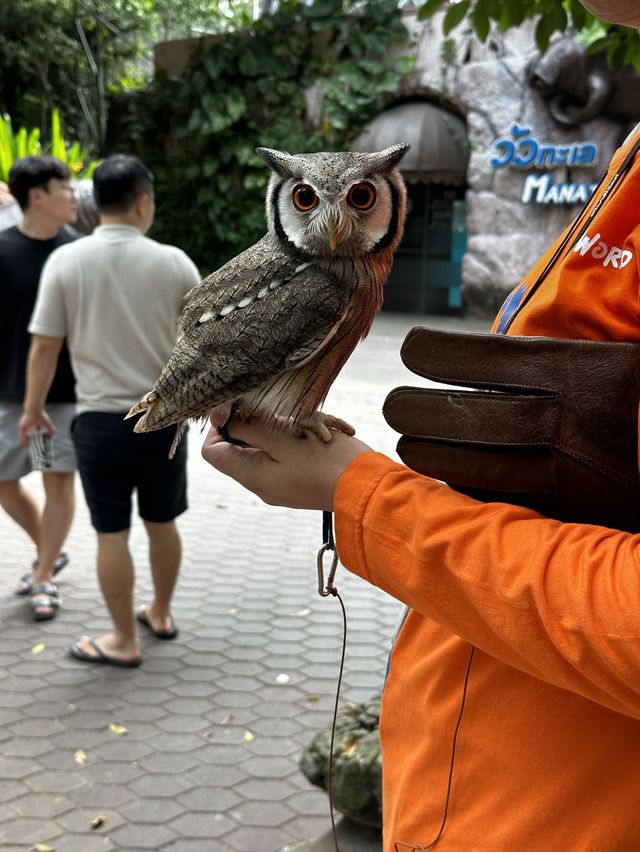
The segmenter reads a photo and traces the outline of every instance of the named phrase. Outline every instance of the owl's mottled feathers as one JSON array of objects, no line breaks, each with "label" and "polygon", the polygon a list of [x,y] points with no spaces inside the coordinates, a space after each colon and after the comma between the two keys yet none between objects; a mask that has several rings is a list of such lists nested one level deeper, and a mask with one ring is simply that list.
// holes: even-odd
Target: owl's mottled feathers
[{"label": "owl's mottled feathers", "polygon": [[267,195],[268,232],[260,241],[224,265],[187,294],[179,327],[177,344],[154,389],[132,409],[129,416],[144,411],[134,431],[151,431],[177,422],[179,429],[188,418],[206,417],[213,406],[238,400],[244,414],[258,414],[272,423],[277,416],[289,417],[292,429],[313,428],[317,412],[332,383],[359,340],[365,336],[382,301],[382,289],[391,268],[392,254],[402,235],[406,193],[396,165],[408,146],[396,146],[375,154],[339,153],[292,155],[266,149],[257,149],[273,170]]}]

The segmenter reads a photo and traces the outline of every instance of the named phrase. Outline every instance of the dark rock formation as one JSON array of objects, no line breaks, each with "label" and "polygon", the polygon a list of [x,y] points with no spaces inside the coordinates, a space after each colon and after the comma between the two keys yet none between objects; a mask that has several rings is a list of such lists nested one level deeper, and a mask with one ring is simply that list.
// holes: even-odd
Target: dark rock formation
[{"label": "dark rock formation", "polygon": [[[382,828],[382,767],[380,743],[378,728],[381,696],[376,696],[364,704],[349,704],[338,714],[334,747],[333,774],[333,793],[334,807],[344,815],[357,822],[370,827]],[[328,770],[331,729],[329,728],[317,734],[301,755],[300,769],[310,782],[326,790],[328,783]]]}]

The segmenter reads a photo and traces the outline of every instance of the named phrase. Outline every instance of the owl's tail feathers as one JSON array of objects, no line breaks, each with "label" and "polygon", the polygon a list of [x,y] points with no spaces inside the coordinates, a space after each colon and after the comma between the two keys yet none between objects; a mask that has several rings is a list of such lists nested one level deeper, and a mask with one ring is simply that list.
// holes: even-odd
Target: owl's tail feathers
[{"label": "owl's tail feathers", "polygon": [[187,420],[182,420],[177,423],[175,435],[169,452],[169,459],[173,458],[179,445],[186,428],[187,424]]},{"label": "owl's tail feathers", "polygon": [[147,394],[129,410],[124,419],[128,419],[142,412],[145,412],[143,417],[140,418],[134,427],[134,432],[141,432],[152,431],[168,424],[158,422],[157,412],[156,410],[161,400],[159,395],[155,390]]},{"label": "owl's tail feathers", "polygon": [[139,418],[134,427],[134,432],[139,433],[154,431],[176,423],[176,432],[169,453],[169,458],[173,458],[187,425],[187,421],[174,411],[168,411],[164,402],[156,391],[151,391],[130,409],[125,419],[132,417],[144,411],[143,416]]},{"label": "owl's tail feathers", "polygon": [[145,396],[130,409],[125,419],[131,418],[144,411],[144,415],[135,423],[134,432],[148,432],[163,428],[169,425],[175,424],[184,419],[184,414],[176,409],[175,405],[168,403],[157,391],[153,390]]}]

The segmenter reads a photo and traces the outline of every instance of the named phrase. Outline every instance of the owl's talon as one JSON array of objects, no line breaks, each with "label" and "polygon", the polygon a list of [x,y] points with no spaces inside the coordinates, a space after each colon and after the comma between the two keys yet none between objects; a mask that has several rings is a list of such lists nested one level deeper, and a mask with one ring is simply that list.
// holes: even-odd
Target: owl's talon
[{"label": "owl's talon", "polygon": [[316,410],[307,421],[296,430],[296,434],[301,435],[306,431],[316,435],[321,440],[325,443],[331,443],[333,436],[332,431],[338,431],[350,436],[355,435],[355,429],[348,423],[340,418]]},{"label": "owl's talon", "polygon": [[246,443],[231,436],[228,430],[233,420],[237,419],[244,423],[250,422],[248,415],[240,410],[238,401],[234,401],[231,405],[228,415],[224,423],[217,427],[218,434],[228,443],[240,446],[246,446]]}]

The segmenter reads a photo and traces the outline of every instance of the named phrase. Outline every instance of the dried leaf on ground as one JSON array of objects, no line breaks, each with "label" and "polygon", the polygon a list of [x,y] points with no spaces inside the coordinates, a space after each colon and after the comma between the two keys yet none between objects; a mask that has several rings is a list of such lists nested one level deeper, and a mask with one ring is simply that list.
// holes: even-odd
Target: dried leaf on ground
[{"label": "dried leaf on ground", "polygon": [[92,818],[91,825],[92,829],[96,829],[103,825],[106,821],[106,816],[102,815],[97,815],[93,820]]},{"label": "dried leaf on ground", "polygon": [[37,644],[31,648],[31,653],[35,655],[42,653],[45,649],[45,644],[41,643]]},{"label": "dried leaf on ground", "polygon": [[55,852],[54,848],[46,844],[42,843],[37,843],[30,848],[29,852]]},{"label": "dried leaf on ground", "polygon": [[128,729],[124,726],[116,723],[109,723],[109,731],[116,735],[125,735],[128,733]]},{"label": "dried leaf on ground", "polygon": [[87,756],[83,749],[78,749],[74,754],[74,759],[75,763],[81,766],[85,765],[87,760]]},{"label": "dried leaf on ground", "polygon": [[244,733],[244,741],[246,742],[250,742],[254,740],[255,738],[254,734],[251,731],[247,730]]}]

